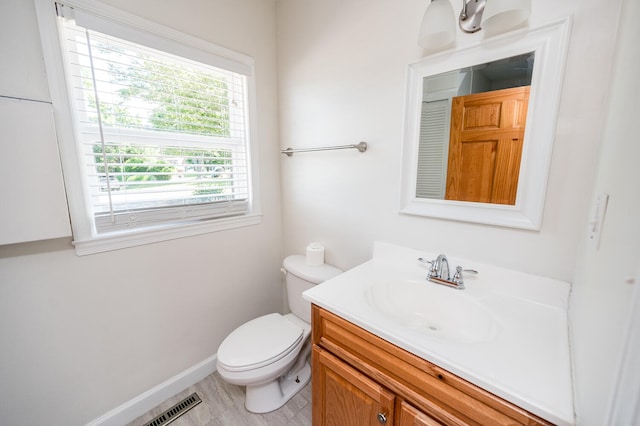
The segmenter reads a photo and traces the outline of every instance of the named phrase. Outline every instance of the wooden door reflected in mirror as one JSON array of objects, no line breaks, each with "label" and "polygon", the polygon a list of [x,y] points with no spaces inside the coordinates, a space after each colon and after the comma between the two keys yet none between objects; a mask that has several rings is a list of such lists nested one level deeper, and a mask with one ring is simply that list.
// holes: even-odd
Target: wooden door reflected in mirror
[{"label": "wooden door reflected in mirror", "polygon": [[530,86],[519,87],[457,97],[453,97],[451,113],[451,126],[445,199],[450,200],[515,205],[516,196],[526,121]]}]

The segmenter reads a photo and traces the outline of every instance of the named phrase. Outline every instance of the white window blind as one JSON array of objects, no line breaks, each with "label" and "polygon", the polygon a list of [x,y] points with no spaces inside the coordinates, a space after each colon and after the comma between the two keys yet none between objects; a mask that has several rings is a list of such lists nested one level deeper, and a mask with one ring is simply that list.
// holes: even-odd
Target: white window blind
[{"label": "white window blind", "polygon": [[248,136],[247,78],[244,74],[161,51],[83,27],[68,17],[62,19],[63,42],[79,153],[81,157],[86,194],[97,234],[247,214],[250,198]]}]

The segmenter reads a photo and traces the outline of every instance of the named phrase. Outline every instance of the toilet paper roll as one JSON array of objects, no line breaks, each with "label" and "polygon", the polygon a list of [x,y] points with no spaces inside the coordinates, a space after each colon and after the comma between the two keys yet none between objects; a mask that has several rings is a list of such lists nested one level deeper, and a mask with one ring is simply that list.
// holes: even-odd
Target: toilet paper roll
[{"label": "toilet paper roll", "polygon": [[316,242],[311,242],[306,248],[306,264],[312,266],[318,266],[324,264],[324,253],[325,249],[321,244]]}]

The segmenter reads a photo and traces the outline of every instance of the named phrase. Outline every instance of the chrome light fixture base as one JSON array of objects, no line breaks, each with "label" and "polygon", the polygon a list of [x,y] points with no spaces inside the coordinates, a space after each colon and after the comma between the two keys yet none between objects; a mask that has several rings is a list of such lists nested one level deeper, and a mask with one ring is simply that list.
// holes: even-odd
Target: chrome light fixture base
[{"label": "chrome light fixture base", "polygon": [[468,33],[473,33],[479,31],[481,28],[482,17],[486,2],[486,0],[463,0],[463,7],[459,16],[459,25],[462,30]]}]

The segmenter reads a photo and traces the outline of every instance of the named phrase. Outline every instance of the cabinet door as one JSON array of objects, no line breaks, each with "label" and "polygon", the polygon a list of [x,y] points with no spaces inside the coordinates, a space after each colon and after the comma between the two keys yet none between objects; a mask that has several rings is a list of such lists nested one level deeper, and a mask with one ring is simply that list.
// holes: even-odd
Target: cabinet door
[{"label": "cabinet door", "polygon": [[379,425],[392,426],[394,417],[394,395],[383,387],[324,350],[314,346],[313,351],[313,425],[318,426],[332,425],[341,426],[364,426]]},{"label": "cabinet door", "polygon": [[408,404],[403,400],[400,405],[399,414],[398,419],[397,426],[442,426],[442,423],[441,423],[425,413],[420,411],[414,407]]},{"label": "cabinet door", "polygon": [[0,96],[0,180],[3,208],[0,209],[0,245],[65,237],[71,236],[71,232],[61,166],[59,158],[52,108],[48,103],[13,99]]}]

